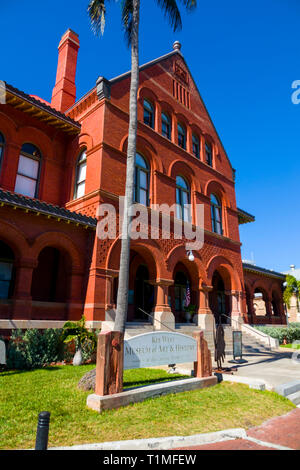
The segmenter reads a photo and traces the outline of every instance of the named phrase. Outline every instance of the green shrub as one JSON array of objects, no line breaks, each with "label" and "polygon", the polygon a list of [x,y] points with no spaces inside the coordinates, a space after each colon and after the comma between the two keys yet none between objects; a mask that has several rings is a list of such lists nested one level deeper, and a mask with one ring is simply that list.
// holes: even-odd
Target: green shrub
[{"label": "green shrub", "polygon": [[291,343],[296,340],[300,340],[300,328],[289,325],[291,326],[285,328],[279,327],[266,327],[260,326],[254,327],[258,330],[274,338],[278,339],[278,340],[281,345],[286,337],[287,343]]},{"label": "green shrub", "polygon": [[7,366],[11,369],[30,369],[39,368],[54,362],[63,360],[64,354],[64,348],[61,343],[60,339],[61,333],[61,329],[49,329],[41,330],[35,329],[19,330],[13,330],[8,346],[7,357]]},{"label": "green shrub", "polygon": [[[77,346],[76,339],[71,343],[65,344],[62,339],[62,329],[45,329],[41,330],[35,329],[24,330],[18,329],[13,331],[7,347],[7,368],[20,370],[40,368],[48,365],[54,362],[58,362],[62,361],[71,362]],[[90,360],[95,360],[96,347],[96,340],[88,339],[82,343],[82,348],[83,362]],[[99,331],[97,329],[94,334],[96,339]]]}]

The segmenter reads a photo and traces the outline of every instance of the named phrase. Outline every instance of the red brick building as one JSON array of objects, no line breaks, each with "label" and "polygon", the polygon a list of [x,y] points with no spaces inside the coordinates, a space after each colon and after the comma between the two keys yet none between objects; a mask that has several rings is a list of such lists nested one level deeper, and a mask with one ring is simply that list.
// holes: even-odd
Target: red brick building
[{"label": "red brick building", "polygon": [[[66,319],[79,319],[83,313],[91,326],[99,327],[103,321],[113,318],[115,305],[119,264],[120,242],[118,234],[114,240],[96,237],[97,209],[100,204],[112,204],[119,215],[119,197],[125,193],[126,153],[127,146],[130,72],[108,81],[101,76],[92,90],[76,102],[75,78],[79,40],[75,33],[68,29],[60,42],[56,82],[50,104],[38,97],[25,94],[6,83],[6,103],[0,106],[0,328],[61,326]],[[135,200],[148,207],[149,215],[153,204],[178,204],[177,212],[171,220],[182,219],[193,226],[197,225],[195,204],[204,204],[204,246],[193,252],[194,261],[189,260],[184,239],[163,239],[161,229],[158,238],[132,240],[131,253],[128,321],[148,321],[139,308],[153,314],[157,320],[181,323],[186,321],[184,307],[188,289],[191,303],[196,309],[195,322],[203,328],[211,328],[214,317],[227,323],[229,317],[256,324],[253,300],[257,288],[263,290],[267,307],[264,323],[285,323],[282,299],[282,283],[285,277],[267,270],[243,268],[238,224],[252,222],[254,217],[236,207],[235,173],[182,54],[180,43],[175,43],[171,52],[140,67]],[[185,212],[184,203],[192,204],[190,212]]]}]

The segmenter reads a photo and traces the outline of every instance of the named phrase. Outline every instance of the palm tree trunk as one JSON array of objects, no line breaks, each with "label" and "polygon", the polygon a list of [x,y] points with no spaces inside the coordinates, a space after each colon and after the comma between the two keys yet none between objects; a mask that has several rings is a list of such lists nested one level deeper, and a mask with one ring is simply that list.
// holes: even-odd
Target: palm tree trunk
[{"label": "palm tree trunk", "polygon": [[132,25],[131,50],[131,79],[130,94],[129,117],[129,126],[127,156],[126,181],[126,185],[124,207],[124,214],[122,230],[121,250],[120,263],[116,318],[115,321],[114,330],[124,332],[125,328],[125,323],[127,318],[130,258],[130,236],[129,232],[131,217],[129,214],[129,209],[132,205],[134,201],[134,188],[135,162],[136,146],[137,124],[137,95],[139,83],[139,22],[140,0],[133,0]]}]

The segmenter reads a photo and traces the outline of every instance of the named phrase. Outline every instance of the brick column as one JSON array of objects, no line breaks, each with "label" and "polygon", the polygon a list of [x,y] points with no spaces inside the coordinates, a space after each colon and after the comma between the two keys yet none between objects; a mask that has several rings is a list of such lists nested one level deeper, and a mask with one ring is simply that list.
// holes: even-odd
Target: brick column
[{"label": "brick column", "polygon": [[83,313],[83,301],[82,297],[83,275],[83,271],[74,269],[69,273],[69,294],[67,304],[67,318],[73,320],[79,320]]},{"label": "brick column", "polygon": [[225,291],[225,294],[231,296],[231,306],[232,304],[231,313],[231,325],[233,329],[239,329],[241,328],[241,324],[244,323],[243,316],[241,310],[241,306],[242,292],[240,291],[230,290],[232,291]]},{"label": "brick column", "polygon": [[201,285],[198,291],[198,314],[197,325],[202,329],[208,331],[213,331],[215,322],[214,317],[209,305],[209,292],[213,291],[213,286],[207,286]]},{"label": "brick column", "polygon": [[156,304],[153,310],[153,316],[154,328],[157,330],[168,330],[168,327],[175,330],[175,318],[168,303],[168,292],[169,286],[174,284],[174,280],[158,279],[155,281],[150,281],[150,283],[156,287]]},{"label": "brick column", "polygon": [[37,267],[37,260],[23,258],[19,260],[15,263],[16,271],[16,276],[14,293],[13,298],[13,304],[12,315],[14,319],[30,319],[32,310],[32,300],[31,291],[33,270]]},{"label": "brick column", "polygon": [[85,300],[84,313],[87,321],[91,322],[96,321],[104,321],[105,319],[106,296],[107,282],[107,275],[105,269],[95,267],[90,269],[89,273],[89,277],[87,291]]}]

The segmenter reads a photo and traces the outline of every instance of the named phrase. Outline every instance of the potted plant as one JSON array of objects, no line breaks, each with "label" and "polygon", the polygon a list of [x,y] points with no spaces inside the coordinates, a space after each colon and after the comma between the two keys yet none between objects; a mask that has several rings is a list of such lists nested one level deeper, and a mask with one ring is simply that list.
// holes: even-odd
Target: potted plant
[{"label": "potted plant", "polygon": [[81,365],[83,361],[82,350],[83,352],[83,346],[88,342],[92,343],[93,348],[96,349],[97,339],[95,333],[87,329],[85,323],[85,318],[83,315],[80,320],[76,322],[68,321],[64,324],[61,338],[64,343],[69,343],[74,341],[76,350],[75,354],[73,358],[73,366]]},{"label": "potted plant", "polygon": [[192,321],[192,319],[196,312],[196,306],[192,304],[188,305],[190,306],[186,306],[184,307],[185,313],[185,318],[187,322],[191,323]]}]

